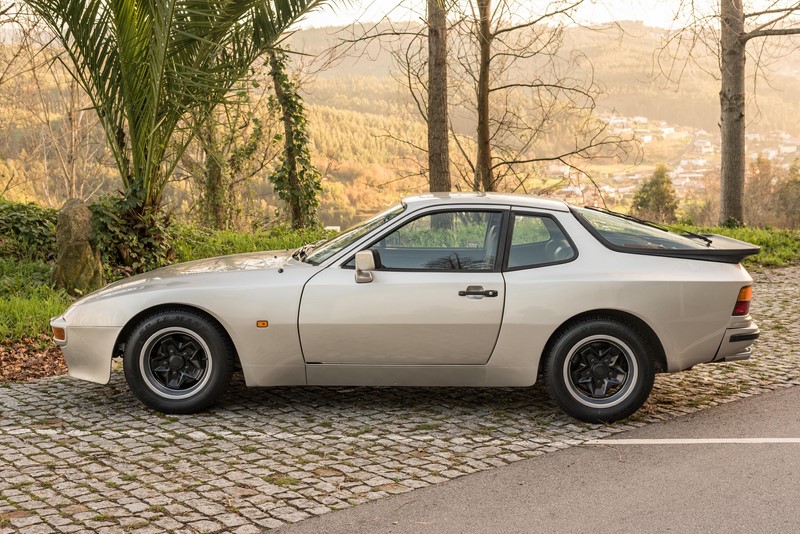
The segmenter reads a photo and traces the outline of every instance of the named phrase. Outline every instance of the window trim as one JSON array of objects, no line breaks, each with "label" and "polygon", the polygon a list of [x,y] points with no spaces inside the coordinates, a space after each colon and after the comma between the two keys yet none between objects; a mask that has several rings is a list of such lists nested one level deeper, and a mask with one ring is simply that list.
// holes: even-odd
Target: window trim
[{"label": "window trim", "polygon": [[[507,223],[507,227],[505,249],[505,253],[503,257],[502,272],[513,272],[523,270],[537,269],[538,268],[564,264],[573,262],[579,257],[580,252],[574,241],[557,218],[551,214],[539,212],[521,210],[512,208],[510,211]],[[530,216],[549,219],[556,225],[572,248],[574,252],[573,257],[565,260],[513,267],[508,267],[511,249],[511,242],[513,239],[513,229],[515,218],[517,215],[524,216]]]},{"label": "window trim", "polygon": [[360,247],[351,254],[347,255],[344,260],[340,263],[339,268],[352,270],[356,267],[346,265],[354,259],[356,252],[369,249],[392,233],[422,217],[439,213],[456,212],[472,212],[499,213],[501,217],[499,225],[500,231],[494,265],[491,269],[472,270],[448,269],[382,268],[375,270],[379,272],[409,272],[432,273],[492,273],[501,272],[505,259],[505,252],[511,208],[507,206],[476,206],[472,205],[466,206],[436,206],[423,210],[403,220],[398,225],[388,229],[383,233],[372,240],[368,241],[366,245]]}]

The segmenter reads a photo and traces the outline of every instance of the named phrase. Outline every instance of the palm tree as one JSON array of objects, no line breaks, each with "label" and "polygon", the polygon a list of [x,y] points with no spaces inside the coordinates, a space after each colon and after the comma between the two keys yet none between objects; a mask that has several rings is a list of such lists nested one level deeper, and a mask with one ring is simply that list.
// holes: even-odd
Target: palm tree
[{"label": "palm tree", "polygon": [[158,210],[167,181],[197,128],[214,107],[226,98],[235,82],[244,78],[255,61],[275,44],[282,33],[293,23],[325,0],[25,0],[50,28],[56,40],[64,46],[74,77],[89,96],[99,116],[120,173],[127,205],[133,213],[152,213]]}]

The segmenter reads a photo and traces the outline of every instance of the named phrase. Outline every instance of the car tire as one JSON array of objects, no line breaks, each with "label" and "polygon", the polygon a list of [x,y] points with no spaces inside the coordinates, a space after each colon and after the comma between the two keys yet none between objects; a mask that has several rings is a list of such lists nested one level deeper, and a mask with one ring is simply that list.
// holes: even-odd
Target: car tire
[{"label": "car tire", "polygon": [[229,382],[234,368],[233,356],[234,351],[227,335],[219,325],[200,314],[182,310],[168,310],[156,313],[142,320],[133,330],[126,343],[123,360],[125,376],[131,390],[145,405],[161,412],[172,414],[187,414],[205,410],[215,402]]},{"label": "car tire", "polygon": [[551,397],[566,413],[582,421],[591,423],[612,422],[628,417],[637,411],[647,399],[652,389],[655,375],[654,361],[651,356],[652,350],[645,341],[645,337],[629,324],[610,317],[595,317],[575,323],[564,329],[550,345],[544,372],[545,381]]}]

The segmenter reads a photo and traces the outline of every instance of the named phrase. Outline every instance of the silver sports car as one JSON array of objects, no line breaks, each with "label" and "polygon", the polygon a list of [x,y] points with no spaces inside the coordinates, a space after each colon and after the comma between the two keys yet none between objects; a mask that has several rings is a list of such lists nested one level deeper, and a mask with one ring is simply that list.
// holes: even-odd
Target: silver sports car
[{"label": "silver sports car", "polygon": [[112,356],[121,356],[128,385],[145,405],[167,413],[188,413],[206,409],[216,401],[234,371],[240,368],[248,386],[304,385],[532,386],[540,374],[556,403],[569,414],[584,421],[613,421],[632,415],[648,397],[657,372],[676,372],[698,364],[746,359],[760,331],[749,315],[752,280],[739,261],[760,250],[753,245],[717,235],[675,234],[625,215],[524,196],[455,193],[415,196],[327,241],[289,251],[242,254],[175,265],[116,282],[75,302],[63,315],[52,320],[55,340],[63,349],[71,376],[99,383],[109,382]]}]

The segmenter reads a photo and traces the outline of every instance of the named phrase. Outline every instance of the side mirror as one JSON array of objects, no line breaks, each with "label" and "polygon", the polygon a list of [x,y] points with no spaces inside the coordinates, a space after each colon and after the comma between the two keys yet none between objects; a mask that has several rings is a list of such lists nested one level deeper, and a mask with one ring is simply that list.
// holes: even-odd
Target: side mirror
[{"label": "side mirror", "polygon": [[357,252],[355,256],[355,279],[357,283],[368,283],[373,281],[373,275],[371,271],[373,271],[380,267],[380,259],[377,251],[370,249]]}]

